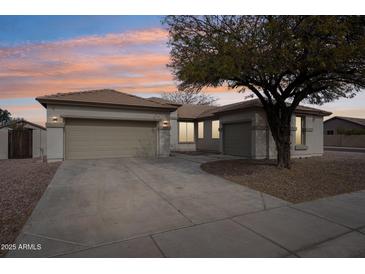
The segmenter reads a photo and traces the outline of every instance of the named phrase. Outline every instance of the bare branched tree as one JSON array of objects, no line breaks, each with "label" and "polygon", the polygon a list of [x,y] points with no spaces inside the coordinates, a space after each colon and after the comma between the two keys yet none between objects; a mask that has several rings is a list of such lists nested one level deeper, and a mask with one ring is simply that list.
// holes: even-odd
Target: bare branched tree
[{"label": "bare branched tree", "polygon": [[169,92],[162,93],[161,96],[163,99],[171,101],[176,103],[183,104],[187,104],[208,105],[214,105],[217,100],[218,99],[213,96],[208,94],[200,91],[201,90],[176,90],[178,91],[167,93]]}]

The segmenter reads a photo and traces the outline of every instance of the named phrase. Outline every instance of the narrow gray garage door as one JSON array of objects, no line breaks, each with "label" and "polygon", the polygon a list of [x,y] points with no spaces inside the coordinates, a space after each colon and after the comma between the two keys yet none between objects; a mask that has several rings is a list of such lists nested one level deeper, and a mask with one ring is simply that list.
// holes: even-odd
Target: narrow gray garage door
[{"label": "narrow gray garage door", "polygon": [[127,157],[152,157],[156,156],[156,122],[150,122],[103,120],[81,119],[67,119],[65,130],[65,159],[91,159],[104,158]]},{"label": "narrow gray garage door", "polygon": [[251,157],[251,123],[245,122],[246,123],[241,123],[223,124],[223,144],[224,154],[232,155],[236,156]]}]

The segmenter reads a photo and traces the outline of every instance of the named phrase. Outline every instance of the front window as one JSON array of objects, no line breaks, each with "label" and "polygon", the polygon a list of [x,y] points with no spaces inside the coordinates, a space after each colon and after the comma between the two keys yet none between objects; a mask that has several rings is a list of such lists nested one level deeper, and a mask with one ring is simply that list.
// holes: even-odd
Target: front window
[{"label": "front window", "polygon": [[296,145],[304,145],[305,143],[305,118],[301,116],[297,116],[296,119],[296,136],[295,140]]},{"label": "front window", "polygon": [[334,131],[332,130],[327,130],[327,135],[334,135]]},{"label": "front window", "polygon": [[212,139],[219,139],[219,120],[214,120],[216,121],[212,121]]},{"label": "front window", "polygon": [[204,137],[204,122],[199,122],[198,125],[198,137],[199,139],[203,139]]},{"label": "front window", "polygon": [[193,143],[194,141],[194,123],[192,122],[179,122],[179,142],[182,143]]}]

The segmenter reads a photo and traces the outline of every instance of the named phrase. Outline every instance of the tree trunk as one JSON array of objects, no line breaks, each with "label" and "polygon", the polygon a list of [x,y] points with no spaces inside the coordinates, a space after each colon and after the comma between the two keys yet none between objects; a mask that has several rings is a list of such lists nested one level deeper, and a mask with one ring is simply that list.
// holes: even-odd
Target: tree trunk
[{"label": "tree trunk", "polygon": [[277,164],[278,168],[290,168],[290,133],[289,131],[289,135],[285,136],[284,137],[283,135],[284,139],[282,142],[281,140],[276,142],[277,154]]},{"label": "tree trunk", "polygon": [[266,110],[268,122],[272,135],[276,145],[277,153],[277,168],[290,168],[290,147],[291,141],[290,143],[291,127],[291,117],[292,113],[288,109],[287,107],[280,107],[276,105],[271,110]]}]

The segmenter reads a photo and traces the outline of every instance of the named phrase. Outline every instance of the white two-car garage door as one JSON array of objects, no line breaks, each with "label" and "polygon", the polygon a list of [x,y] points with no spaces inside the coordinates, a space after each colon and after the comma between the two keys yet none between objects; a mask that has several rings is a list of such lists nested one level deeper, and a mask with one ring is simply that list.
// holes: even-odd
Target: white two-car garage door
[{"label": "white two-car garage door", "polygon": [[66,119],[65,134],[65,159],[93,159],[104,158],[127,157],[155,157],[157,148],[156,122],[129,121],[109,120],[77,119]]}]

